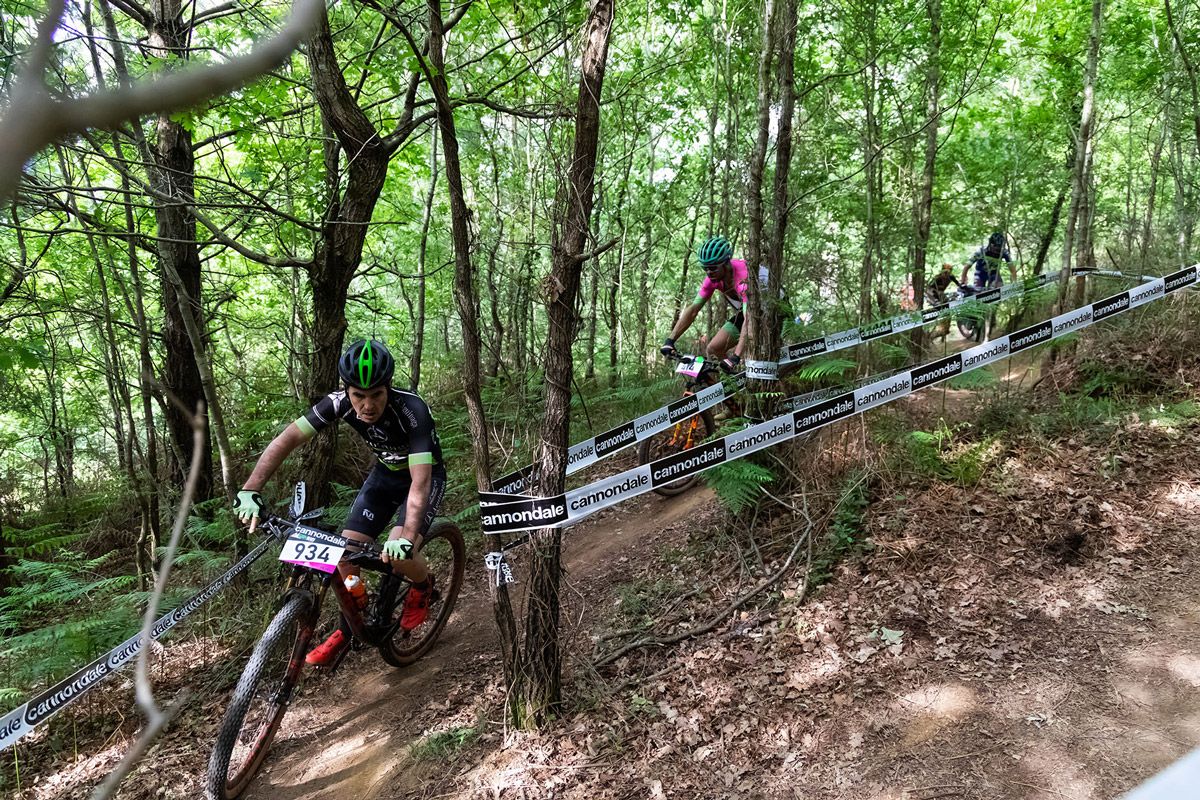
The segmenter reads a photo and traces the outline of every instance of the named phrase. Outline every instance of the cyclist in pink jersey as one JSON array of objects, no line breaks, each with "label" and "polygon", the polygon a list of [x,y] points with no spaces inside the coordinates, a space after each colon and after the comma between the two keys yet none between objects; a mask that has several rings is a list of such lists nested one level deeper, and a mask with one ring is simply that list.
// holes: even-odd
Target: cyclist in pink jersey
[{"label": "cyclist in pink jersey", "polygon": [[[724,236],[714,236],[707,240],[698,250],[698,259],[706,274],[692,303],[684,311],[660,349],[663,355],[669,357],[678,355],[674,342],[688,330],[703,307],[714,294],[719,293],[733,311],[733,315],[710,340],[707,350],[709,359],[719,359],[722,368],[727,372],[735,372],[740,364],[745,339],[740,336],[745,320],[744,306],[748,297],[749,270],[744,260],[732,259],[733,249],[731,243]],[[766,286],[766,270],[760,266],[759,273],[760,286]]]}]

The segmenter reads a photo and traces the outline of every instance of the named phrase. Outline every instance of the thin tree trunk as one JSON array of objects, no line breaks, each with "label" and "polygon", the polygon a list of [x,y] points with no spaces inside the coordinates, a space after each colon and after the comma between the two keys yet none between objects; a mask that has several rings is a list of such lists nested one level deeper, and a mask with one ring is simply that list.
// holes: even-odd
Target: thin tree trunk
[{"label": "thin tree trunk", "polygon": [[[481,398],[479,308],[474,282],[474,272],[470,257],[471,250],[470,211],[466,203],[460,169],[459,148],[445,73],[441,0],[428,0],[430,81],[437,108],[451,211],[451,226],[455,257],[455,297],[461,325],[464,356],[463,377],[477,487],[479,491],[490,491],[490,461],[488,447],[489,436]],[[507,687],[513,687],[518,675],[516,622],[506,585],[498,581],[491,584],[494,616],[500,636],[502,659]],[[500,552],[502,541],[498,535],[487,535],[489,552]]]},{"label": "thin tree trunk", "polygon": [[[567,184],[559,193],[552,236],[553,263],[547,286],[548,329],[544,391],[545,409],[535,470],[536,488],[543,495],[558,494],[564,490],[573,369],[572,347],[579,321],[575,310],[585,247],[590,239],[589,223],[593,202],[595,169],[600,128],[600,104],[610,35],[614,14],[614,0],[594,0],[583,33],[583,47],[573,156],[567,173]],[[517,695],[519,724],[545,725],[561,707],[561,653],[559,640],[560,530],[542,529],[533,534],[526,630]]]},{"label": "thin tree trunk", "polygon": [[[747,257],[746,261],[749,273],[748,290],[751,307],[748,313],[758,313],[760,306],[757,276],[758,266],[763,263],[764,217],[762,199],[762,190],[764,171],[769,139],[772,96],[771,88],[774,81],[772,70],[775,54],[775,0],[763,0],[761,39],[758,74],[756,132],[755,144],[751,155],[748,172],[747,194],[749,230],[746,245]],[[753,351],[761,358],[764,354]],[[778,358],[776,354],[765,358]]]},{"label": "thin tree trunk", "polygon": [[1156,202],[1158,177],[1162,152],[1166,138],[1168,122],[1164,120],[1160,134],[1156,142],[1150,165],[1150,182],[1147,194],[1145,214],[1139,245],[1139,269],[1144,272],[1148,269],[1148,261],[1153,232],[1152,227]]},{"label": "thin tree trunk", "polygon": [[[941,20],[941,0],[926,0],[926,10],[930,25],[930,37],[927,51],[925,136],[924,159],[919,197],[914,209],[915,223],[914,252],[912,281],[913,299],[918,309],[923,308],[928,260],[928,250],[933,212],[933,201],[939,133],[941,71],[940,66]],[[912,339],[915,353],[923,352],[923,327],[914,328]]]},{"label": "thin tree trunk", "polygon": [[415,312],[412,352],[410,362],[410,388],[415,394],[418,390],[420,380],[421,362],[425,331],[426,279],[426,260],[430,225],[437,181],[438,169],[437,145],[438,136],[431,136],[430,155],[430,182],[423,217],[418,252],[416,314]]},{"label": "thin tree trunk", "polygon": [[1079,128],[1076,144],[1075,160],[1072,176],[1072,194],[1067,219],[1063,247],[1062,270],[1056,307],[1064,311],[1077,226],[1087,190],[1086,175],[1091,149],[1095,101],[1094,97],[1103,13],[1103,0],[1093,0],[1092,17],[1083,86],[1083,102],[1081,107]]}]

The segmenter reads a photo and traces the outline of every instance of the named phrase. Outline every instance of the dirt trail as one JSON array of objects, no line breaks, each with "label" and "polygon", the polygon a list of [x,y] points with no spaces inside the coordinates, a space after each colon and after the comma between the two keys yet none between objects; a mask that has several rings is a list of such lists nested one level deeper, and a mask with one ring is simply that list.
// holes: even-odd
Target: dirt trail
[{"label": "dirt trail", "polygon": [[[413,764],[409,749],[428,726],[444,727],[447,714],[493,687],[500,672],[496,631],[481,565],[471,564],[455,612],[435,649],[419,663],[401,671],[386,666],[372,649],[351,653],[335,676],[310,683],[301,702],[293,704],[263,772],[245,797],[251,800],[303,800],[332,797],[361,800],[404,796],[427,782],[434,767]],[[564,532],[564,562],[576,585],[621,579],[622,564],[660,547],[671,534],[670,528],[713,499],[712,493],[704,488],[667,500],[651,494]],[[523,578],[518,560],[517,579]]]}]

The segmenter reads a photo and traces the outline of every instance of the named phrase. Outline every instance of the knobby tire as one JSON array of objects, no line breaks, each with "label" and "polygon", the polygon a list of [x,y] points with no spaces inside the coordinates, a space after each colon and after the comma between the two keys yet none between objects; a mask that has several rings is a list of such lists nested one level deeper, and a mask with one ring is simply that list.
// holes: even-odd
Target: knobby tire
[{"label": "knobby tire", "polygon": [[[696,417],[678,422],[670,429],[642,441],[637,447],[638,463],[643,465],[651,462],[695,447],[706,441],[715,433],[716,427],[712,412],[705,410]],[[663,497],[674,497],[690,489],[697,484],[700,479],[699,474],[694,474],[654,488],[653,491]],[[697,427],[690,437],[686,431],[694,421],[698,421]]]},{"label": "knobby tire", "polygon": [[[410,633],[398,628],[394,634],[379,646],[381,656],[389,665],[402,667],[412,664],[428,652],[437,639],[453,611],[463,578],[465,565],[465,546],[461,532],[453,523],[439,519],[429,530],[422,542],[421,552],[425,555],[435,579],[436,600],[431,601],[428,618]],[[403,610],[403,602],[398,602],[393,617],[398,620]]]},{"label": "knobby tire", "polygon": [[[234,690],[209,761],[206,790],[208,800],[233,800],[241,795],[260,768],[290,702],[293,690],[300,678],[308,645],[313,633],[310,615],[312,599],[309,595],[290,596],[276,614],[257,644]],[[239,744],[249,748],[234,755]],[[251,709],[257,700],[259,706]]]}]

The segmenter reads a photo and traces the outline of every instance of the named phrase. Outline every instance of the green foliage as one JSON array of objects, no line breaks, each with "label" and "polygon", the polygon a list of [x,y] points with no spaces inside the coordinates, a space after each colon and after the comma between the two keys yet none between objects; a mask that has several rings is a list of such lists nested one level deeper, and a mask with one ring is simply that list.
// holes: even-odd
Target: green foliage
[{"label": "green foliage", "polygon": [[834,377],[840,378],[852,373],[858,367],[857,362],[846,358],[831,357],[812,361],[807,363],[797,371],[796,376],[800,380],[819,381]]},{"label": "green foliage", "polygon": [[947,386],[952,389],[961,390],[975,390],[995,386],[998,382],[994,373],[986,369],[976,369],[969,372],[959,374],[947,381]]},{"label": "green foliage", "polygon": [[815,550],[809,578],[810,585],[818,587],[829,580],[836,565],[854,548],[863,543],[863,524],[869,503],[868,476],[864,471],[856,470],[849,473],[843,481],[828,529],[820,547]]},{"label": "green foliage", "polygon": [[964,487],[975,486],[981,481],[994,455],[996,437],[989,437],[977,442],[966,441],[959,435],[973,427],[967,423],[962,423],[952,428],[943,421],[933,432],[913,431],[906,438],[908,461],[918,474],[953,482]]},{"label": "green foliage", "polygon": [[420,762],[433,761],[443,761],[455,756],[458,752],[471,746],[478,741],[482,733],[480,726],[460,726],[431,734],[410,745],[410,753],[414,761]]},{"label": "green foliage", "polygon": [[720,464],[705,472],[705,482],[713,488],[721,502],[731,513],[738,514],[755,504],[762,497],[761,486],[775,480],[775,475],[771,470],[747,458]]}]

